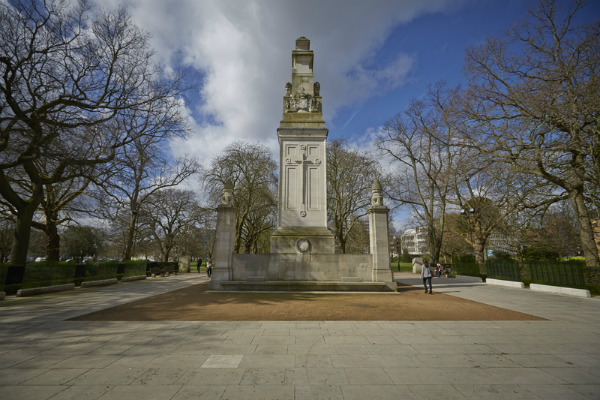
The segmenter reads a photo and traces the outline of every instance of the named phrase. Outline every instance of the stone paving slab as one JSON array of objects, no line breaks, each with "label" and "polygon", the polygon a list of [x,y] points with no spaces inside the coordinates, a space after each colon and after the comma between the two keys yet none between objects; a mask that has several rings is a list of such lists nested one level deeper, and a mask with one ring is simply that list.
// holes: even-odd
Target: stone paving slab
[{"label": "stone paving slab", "polygon": [[[191,274],[88,289],[67,294],[50,294],[0,308],[0,398],[10,399],[339,399],[600,399],[600,298],[584,299],[456,280],[434,279],[434,291],[542,317],[547,321],[311,321],[301,322],[219,321],[95,322],[66,320],[73,317],[206,281],[205,277]],[[420,285],[419,279],[411,274],[400,273],[395,276],[404,283]]]}]

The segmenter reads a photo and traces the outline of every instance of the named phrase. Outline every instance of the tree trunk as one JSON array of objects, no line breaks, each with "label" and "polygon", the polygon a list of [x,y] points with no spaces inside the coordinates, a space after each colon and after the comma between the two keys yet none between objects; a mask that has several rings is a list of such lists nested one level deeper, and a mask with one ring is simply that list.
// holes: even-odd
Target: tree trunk
[{"label": "tree trunk", "polygon": [[347,245],[346,237],[345,239],[343,233],[340,233],[338,237],[339,241],[339,247],[340,253],[345,254],[346,252],[346,243]]},{"label": "tree trunk", "polygon": [[135,230],[135,227],[137,219],[137,213],[132,212],[130,215],[128,227],[128,233],[125,245],[125,250],[123,258],[124,261],[131,260]]},{"label": "tree trunk", "polygon": [[47,242],[46,251],[46,261],[60,261],[60,236],[56,225],[55,220],[52,220],[47,216],[45,233]]},{"label": "tree trunk", "polygon": [[571,192],[571,199],[580,229],[580,236],[583,247],[587,267],[600,267],[598,249],[594,240],[594,236],[593,229],[583,196],[583,188],[581,187]]},{"label": "tree trunk", "polygon": [[11,250],[10,261],[10,265],[17,266],[25,266],[27,261],[27,257],[33,216],[37,208],[41,201],[41,195],[39,201],[34,201],[28,202],[25,206],[20,208],[17,213],[17,220],[14,229],[14,239]]},{"label": "tree trunk", "polygon": [[473,245],[474,243],[475,256],[477,261],[479,265],[480,273],[485,273],[486,269],[485,268],[485,240],[482,241],[481,238],[480,238],[476,236]]},{"label": "tree trunk", "polygon": [[431,258],[430,263],[433,265],[437,264],[441,250],[442,241],[438,239],[435,229],[435,225],[431,224],[428,227],[428,237],[430,253]]}]

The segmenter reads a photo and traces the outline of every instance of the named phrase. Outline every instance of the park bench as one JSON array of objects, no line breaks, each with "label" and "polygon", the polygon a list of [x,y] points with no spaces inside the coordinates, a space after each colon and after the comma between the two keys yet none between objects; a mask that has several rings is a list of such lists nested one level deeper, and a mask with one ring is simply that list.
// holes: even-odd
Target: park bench
[{"label": "park bench", "polygon": [[452,269],[451,267],[448,267],[444,265],[444,269],[447,270],[447,273],[444,273],[440,276],[443,277],[448,278],[452,278],[455,277],[451,275]]},{"label": "park bench", "polygon": [[164,270],[167,275],[174,274],[178,275],[178,265],[175,263],[169,263],[165,265]]}]

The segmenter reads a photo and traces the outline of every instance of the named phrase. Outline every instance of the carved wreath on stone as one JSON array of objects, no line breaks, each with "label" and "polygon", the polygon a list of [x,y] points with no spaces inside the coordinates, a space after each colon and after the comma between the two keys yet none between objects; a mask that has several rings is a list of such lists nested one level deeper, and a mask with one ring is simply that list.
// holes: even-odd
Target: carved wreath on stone
[{"label": "carved wreath on stone", "polygon": [[285,106],[287,112],[322,112],[322,104],[321,100],[309,94],[303,94],[296,94],[292,95],[290,99],[286,101]]},{"label": "carved wreath on stone", "polygon": [[311,244],[309,240],[305,238],[299,238],[296,242],[296,249],[301,253],[305,253],[309,251],[311,246]]}]

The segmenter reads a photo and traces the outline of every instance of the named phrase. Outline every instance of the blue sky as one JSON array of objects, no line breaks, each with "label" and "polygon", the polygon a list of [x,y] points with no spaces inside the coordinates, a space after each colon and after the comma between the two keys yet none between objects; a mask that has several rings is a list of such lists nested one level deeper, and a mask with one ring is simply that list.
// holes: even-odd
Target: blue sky
[{"label": "blue sky", "polygon": [[[374,64],[386,63],[393,54],[400,51],[410,54],[415,60],[415,64],[410,73],[407,83],[382,95],[373,97],[361,105],[342,107],[330,125],[330,135],[334,138],[361,135],[370,128],[376,128],[389,118],[406,107],[411,99],[421,97],[429,84],[439,80],[445,80],[452,86],[465,83],[462,71],[465,47],[482,43],[485,38],[496,35],[509,24],[516,21],[525,15],[525,1],[490,1],[466,2],[457,6],[438,12],[426,14],[407,23],[396,25],[374,57]],[[354,113],[354,118],[348,123]]]},{"label": "blue sky", "polygon": [[[101,0],[96,1],[103,7],[128,6],[137,25],[151,33],[157,60],[169,67],[185,70],[190,82],[198,85],[199,90],[188,94],[188,111],[193,133],[186,142],[171,143],[172,156],[190,154],[197,157],[206,165],[229,144],[237,140],[264,144],[277,154],[277,128],[282,115],[282,99],[285,83],[291,80],[291,53],[299,36],[309,37],[315,55],[314,64],[315,81],[320,81],[324,115],[331,139],[348,138],[359,147],[370,148],[370,137],[386,120],[404,109],[411,99],[422,96],[429,84],[442,79],[453,85],[465,83],[462,70],[465,46],[481,44],[487,37],[498,35],[502,29],[526,16],[526,5],[536,2],[521,0],[313,0],[296,1],[274,0]],[[592,1],[579,18],[590,22],[600,16],[600,1]]]}]

